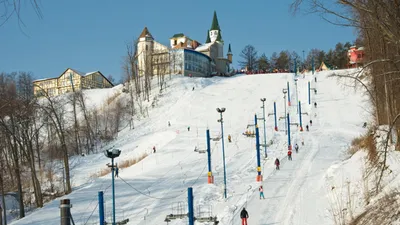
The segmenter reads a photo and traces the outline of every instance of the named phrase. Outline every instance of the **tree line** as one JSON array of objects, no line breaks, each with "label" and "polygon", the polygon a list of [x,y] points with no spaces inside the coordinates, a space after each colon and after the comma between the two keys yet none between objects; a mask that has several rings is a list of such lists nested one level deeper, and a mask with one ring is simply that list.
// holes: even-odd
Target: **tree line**
[{"label": "tree line", "polygon": [[257,51],[253,45],[246,45],[240,53],[241,60],[238,62],[242,69],[247,68],[248,71],[255,71],[270,72],[279,71],[294,72],[295,60],[299,69],[305,69],[309,70],[312,69],[312,60],[314,57],[314,65],[317,69],[321,64],[323,62],[331,67],[340,69],[347,68],[348,62],[347,52],[352,45],[355,45],[359,47],[363,46],[362,39],[357,39],[352,43],[348,42],[344,43],[338,42],[335,46],[335,48],[330,49],[326,52],[323,50],[316,48],[311,49],[304,57],[296,52],[295,51],[283,50],[279,52],[274,52],[268,57],[264,52],[259,56]]}]

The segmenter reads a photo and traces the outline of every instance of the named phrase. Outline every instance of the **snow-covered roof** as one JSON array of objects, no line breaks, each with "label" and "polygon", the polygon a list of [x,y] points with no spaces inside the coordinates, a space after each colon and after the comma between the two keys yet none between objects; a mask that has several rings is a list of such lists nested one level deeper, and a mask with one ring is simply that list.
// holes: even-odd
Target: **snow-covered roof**
[{"label": "snow-covered roof", "polygon": [[84,75],[85,76],[87,76],[98,72],[100,71],[92,71],[94,72],[89,72]]},{"label": "snow-covered roof", "polygon": [[[66,71],[69,69],[73,71],[75,73],[81,76],[86,76],[96,73],[101,71],[94,71],[86,73],[70,68],[69,67]],[[66,72],[64,70],[64,73],[63,72],[60,76],[56,77],[48,78],[37,79],[32,81],[32,82],[36,82],[48,80],[57,79],[62,75]]]},{"label": "snow-covered roof", "polygon": [[207,43],[202,45],[201,45],[196,48],[195,50],[198,51],[204,51],[209,49],[209,47],[214,43]]},{"label": "snow-covered roof", "polygon": [[37,79],[32,81],[32,82],[45,81],[45,80],[58,79],[56,78],[44,78],[40,79]]}]

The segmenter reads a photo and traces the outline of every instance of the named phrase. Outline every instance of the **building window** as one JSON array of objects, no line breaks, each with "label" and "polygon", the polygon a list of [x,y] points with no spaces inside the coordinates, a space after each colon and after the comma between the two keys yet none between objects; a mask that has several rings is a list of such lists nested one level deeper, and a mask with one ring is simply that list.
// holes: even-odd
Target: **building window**
[{"label": "building window", "polygon": [[147,44],[145,48],[147,52],[148,49],[148,45]]},{"label": "building window", "polygon": [[177,45],[177,39],[174,40],[174,45]]}]

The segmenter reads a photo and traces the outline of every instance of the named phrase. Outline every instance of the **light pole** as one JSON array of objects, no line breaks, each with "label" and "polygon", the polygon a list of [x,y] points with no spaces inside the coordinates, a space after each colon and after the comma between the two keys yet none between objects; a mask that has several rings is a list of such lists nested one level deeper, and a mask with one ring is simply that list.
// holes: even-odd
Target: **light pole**
[{"label": "light pole", "polygon": [[120,157],[119,156],[122,150],[114,149],[112,151],[106,150],[104,153],[106,157],[111,158],[111,162],[112,161],[110,168],[111,166],[112,176],[112,197],[113,219],[113,225],[116,225],[115,214],[115,193],[114,176],[114,170],[115,172],[114,165],[114,158]]},{"label": "light pole", "polygon": [[267,154],[266,136],[266,124],[265,109],[265,104],[266,98],[261,98],[260,100],[262,101],[263,105],[262,107],[263,111],[263,117],[264,133],[264,147],[265,157],[266,159],[268,155]]},{"label": "light pole", "polygon": [[[287,91],[288,90],[284,89],[282,91],[284,95],[284,105],[285,115],[284,113],[285,117],[286,117],[286,95]],[[285,119],[285,134],[287,134],[287,129],[286,118]]]},{"label": "light pole", "polygon": [[302,53],[303,51],[303,69],[305,69],[305,52],[303,49]]},{"label": "light pole", "polygon": [[225,160],[224,143],[223,122],[223,118],[222,113],[225,112],[226,109],[224,108],[216,108],[217,112],[220,113],[220,119],[217,121],[221,123],[221,132],[222,146],[223,158],[224,176],[224,194],[225,200],[227,197],[226,178],[226,171]]}]

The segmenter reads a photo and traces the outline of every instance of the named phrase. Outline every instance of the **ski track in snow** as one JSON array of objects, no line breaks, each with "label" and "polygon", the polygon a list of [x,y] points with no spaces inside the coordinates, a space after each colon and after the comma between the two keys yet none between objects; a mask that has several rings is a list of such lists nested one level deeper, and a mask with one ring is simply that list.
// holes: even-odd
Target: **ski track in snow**
[{"label": "ski track in snow", "polygon": [[[323,103],[316,108],[310,107],[309,112],[311,117],[313,117],[313,124],[310,128],[310,132],[302,131],[305,142],[305,146],[299,145],[299,153],[293,152],[293,161],[288,161],[286,156],[279,171],[274,171],[262,182],[264,190],[265,199],[260,199],[258,190],[254,192],[249,200],[243,205],[249,213],[248,224],[268,225],[277,224],[286,225],[305,224],[332,224],[328,210],[329,204],[320,200],[326,193],[327,185],[323,178],[326,172],[332,164],[342,159],[343,153],[341,147],[351,141],[351,137],[346,137],[345,133],[356,134],[351,128],[351,124],[344,124],[341,117],[343,113],[330,113],[329,116],[322,116]],[[334,99],[339,94],[332,92],[325,92],[325,94],[319,94],[312,100],[319,102],[328,99]],[[291,116],[296,115],[295,105],[292,105],[289,109]],[[292,131],[292,139],[300,140],[299,133]],[[241,224],[239,215],[229,224]],[[306,115],[303,119],[304,131],[308,121],[304,123]],[[353,122],[360,123],[359,119]],[[291,122],[296,119],[292,117]],[[292,146],[296,143],[292,141]],[[313,115],[317,112],[317,116]],[[320,221],[327,221],[323,223]]]}]

